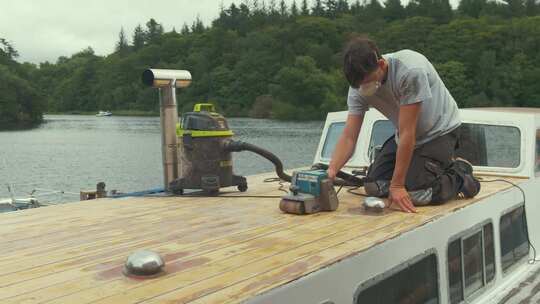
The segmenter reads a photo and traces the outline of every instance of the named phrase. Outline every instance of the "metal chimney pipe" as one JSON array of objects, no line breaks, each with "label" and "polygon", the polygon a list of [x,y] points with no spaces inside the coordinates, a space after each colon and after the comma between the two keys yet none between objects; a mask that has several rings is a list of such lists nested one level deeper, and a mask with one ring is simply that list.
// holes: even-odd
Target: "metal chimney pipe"
[{"label": "metal chimney pipe", "polygon": [[176,97],[176,88],[184,88],[190,85],[192,80],[190,72],[182,70],[171,70],[150,69],[143,71],[142,78],[143,84],[159,89],[160,109],[160,115],[162,139],[162,154],[164,174],[164,190],[169,191],[169,183],[178,178],[179,172],[179,163],[177,151],[178,147],[176,129],[176,125],[178,121],[178,115]]}]

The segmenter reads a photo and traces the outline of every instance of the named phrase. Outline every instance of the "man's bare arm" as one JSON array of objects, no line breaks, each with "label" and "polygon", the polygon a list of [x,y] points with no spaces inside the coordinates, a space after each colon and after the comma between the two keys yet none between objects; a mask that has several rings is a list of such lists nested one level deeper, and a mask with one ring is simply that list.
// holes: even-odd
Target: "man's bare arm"
[{"label": "man's bare arm", "polygon": [[396,155],[396,164],[392,180],[392,184],[398,186],[404,186],[407,173],[416,143],[416,127],[419,114],[421,107],[421,102],[408,105],[404,105],[400,107],[399,120],[399,142]]},{"label": "man's bare arm", "polygon": [[396,155],[396,162],[390,188],[390,203],[397,203],[403,211],[410,212],[414,212],[416,211],[408,194],[405,188],[405,181],[416,143],[416,127],[421,107],[421,102],[412,104],[400,106],[399,121],[399,142]]},{"label": "man's bare arm", "polygon": [[348,115],[344,129],[336,145],[336,147],[332,155],[332,158],[329,165],[328,174],[331,179],[335,178],[336,173],[341,169],[350,158],[353,154],[362,124],[364,117],[364,113],[359,115]]}]

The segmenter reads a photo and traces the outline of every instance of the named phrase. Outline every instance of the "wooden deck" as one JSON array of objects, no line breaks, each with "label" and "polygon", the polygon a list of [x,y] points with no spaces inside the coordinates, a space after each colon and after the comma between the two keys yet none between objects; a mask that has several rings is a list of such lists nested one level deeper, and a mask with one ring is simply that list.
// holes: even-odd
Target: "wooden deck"
[{"label": "wooden deck", "polygon": [[[416,215],[387,210],[381,215],[368,214],[360,207],[362,198],[343,191],[339,194],[340,206],[336,212],[302,216],[282,214],[278,208],[279,198],[220,197],[181,197],[106,199],[68,204],[10,213],[0,214],[0,303],[155,303],[237,303],[308,274],[417,227],[510,186],[501,182],[483,184],[483,191],[473,200],[459,200],[440,206],[420,207]],[[166,273],[157,278],[146,280],[127,278],[122,274],[123,264],[128,254],[138,249],[149,249],[159,252],[166,261]],[[250,188],[246,195],[281,195],[277,183],[263,183],[265,174],[248,178]],[[244,194],[229,193],[229,196]]]}]

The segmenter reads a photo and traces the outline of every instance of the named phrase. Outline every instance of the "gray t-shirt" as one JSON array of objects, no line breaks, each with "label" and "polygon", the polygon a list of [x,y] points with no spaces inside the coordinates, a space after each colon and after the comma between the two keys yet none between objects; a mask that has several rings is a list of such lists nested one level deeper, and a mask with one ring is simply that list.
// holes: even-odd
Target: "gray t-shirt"
[{"label": "gray t-shirt", "polygon": [[[422,102],[416,130],[416,146],[421,145],[456,129],[461,123],[457,104],[440,78],[436,70],[426,57],[417,52],[409,50],[404,50],[382,56],[388,61],[388,73],[386,81],[373,96],[365,97],[361,96],[358,90],[350,87],[347,101],[349,114],[363,114],[371,107],[375,108],[390,120],[398,129],[399,106]],[[396,141],[398,141],[398,135],[396,131]]]}]

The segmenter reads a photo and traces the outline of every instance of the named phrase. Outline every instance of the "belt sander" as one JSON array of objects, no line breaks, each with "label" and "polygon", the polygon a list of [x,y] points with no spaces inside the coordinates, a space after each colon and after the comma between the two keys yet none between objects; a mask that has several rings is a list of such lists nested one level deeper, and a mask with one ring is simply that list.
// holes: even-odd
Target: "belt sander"
[{"label": "belt sander", "polygon": [[283,212],[295,214],[310,214],[322,211],[335,211],[339,203],[335,189],[325,170],[306,170],[302,171],[293,172],[293,176],[291,182],[290,191],[287,195],[283,196],[280,204],[280,208]]}]

